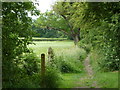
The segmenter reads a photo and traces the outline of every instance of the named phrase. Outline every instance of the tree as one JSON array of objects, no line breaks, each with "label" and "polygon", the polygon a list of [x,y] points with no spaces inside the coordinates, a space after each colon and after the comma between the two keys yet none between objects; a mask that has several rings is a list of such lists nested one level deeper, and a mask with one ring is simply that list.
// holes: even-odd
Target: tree
[{"label": "tree", "polygon": [[[18,70],[16,66],[17,62],[14,61],[15,58],[24,52],[28,52],[27,45],[29,44],[31,37],[31,30],[32,20],[29,16],[28,18],[28,12],[35,15],[39,13],[38,12],[35,8],[35,7],[32,2],[3,2],[2,5],[2,37],[2,58],[3,80],[3,87],[5,87],[6,83],[9,83],[11,86],[15,81],[15,73],[17,73],[17,69]],[[25,38],[24,39],[20,39],[21,36]]]},{"label": "tree", "polygon": [[53,7],[53,11],[47,12],[43,14],[42,13],[36,22],[37,26],[44,26],[41,28],[50,28],[56,30],[62,31],[63,32],[67,35],[72,37],[74,41],[75,45],[77,45],[77,44],[80,40],[80,31],[82,27],[83,27],[81,23],[82,23],[82,19],[85,17],[80,17],[77,15],[75,17],[75,12],[77,8],[78,10],[78,5],[79,7],[81,6],[80,10],[81,8],[81,11],[82,13],[79,12],[79,15],[82,16],[83,12],[84,13],[82,9],[83,8],[87,7],[83,4],[85,3],[80,3],[76,4],[78,3],[62,2],[57,2]]},{"label": "tree", "polygon": [[[92,26],[93,26],[92,28],[87,30],[89,32],[86,32],[84,37],[85,37],[89,36],[88,41],[90,40],[92,44],[95,49],[99,49],[100,54],[102,54],[104,56],[101,61],[99,61],[100,66],[106,70],[119,70],[119,52],[119,45],[120,40],[117,38],[120,37],[119,28],[120,24],[119,20],[120,16],[120,3],[116,2],[113,3],[109,2],[95,2],[93,3],[86,3],[87,5],[87,10],[85,12],[85,21],[91,21],[92,23],[91,27]],[[88,18],[89,17],[91,18]]]}]

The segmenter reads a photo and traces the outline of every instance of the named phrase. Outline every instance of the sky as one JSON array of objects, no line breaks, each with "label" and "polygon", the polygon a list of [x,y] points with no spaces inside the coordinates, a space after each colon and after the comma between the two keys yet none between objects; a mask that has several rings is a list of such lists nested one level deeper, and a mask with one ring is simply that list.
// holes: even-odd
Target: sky
[{"label": "sky", "polygon": [[[58,1],[56,0],[37,0],[32,2],[37,3],[39,3],[39,7],[37,4],[36,6],[38,10],[41,10],[39,11],[43,13],[46,12],[48,10],[49,10],[53,9],[51,7],[52,3],[53,5],[55,1]],[[37,19],[39,17],[37,16],[32,16],[32,19]]]},{"label": "sky", "polygon": [[42,12],[46,12],[44,11],[49,10],[51,9],[51,5],[57,0],[37,0],[37,1],[39,4],[40,5],[36,7]]}]

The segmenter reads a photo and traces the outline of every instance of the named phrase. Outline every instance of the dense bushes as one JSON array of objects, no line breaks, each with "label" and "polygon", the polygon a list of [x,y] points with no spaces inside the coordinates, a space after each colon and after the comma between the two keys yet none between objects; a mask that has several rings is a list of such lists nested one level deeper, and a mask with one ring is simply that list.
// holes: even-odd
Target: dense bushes
[{"label": "dense bushes", "polygon": [[92,46],[90,45],[92,44],[85,44],[87,43],[83,40],[82,40],[78,42],[78,45],[79,47],[84,49],[87,53],[87,55],[90,51]]},{"label": "dense bushes", "polygon": [[58,87],[61,82],[61,74],[57,69],[50,66],[46,67],[46,72],[44,78],[45,87],[48,88],[58,88]]},{"label": "dense bushes", "polygon": [[[120,58],[119,54],[119,50],[120,40],[118,37],[120,37],[120,31],[119,33],[120,24],[119,19],[120,21],[120,15],[119,10],[117,11],[116,9],[119,9],[120,7],[119,8],[120,3],[100,3],[96,3],[96,6],[94,3],[88,3],[89,7],[90,11],[89,10],[87,10],[95,16],[90,18],[90,19],[92,23],[91,26],[93,25],[93,27],[91,27],[89,26],[87,30],[85,29],[81,30],[81,36],[83,40],[87,42],[88,43],[83,43],[86,44],[91,44],[93,50],[97,50],[98,51],[97,53],[101,56],[103,57],[98,58],[99,60],[98,59],[99,66],[102,70],[106,71],[110,71],[119,70],[119,65],[120,61],[119,56]],[[101,16],[98,16],[98,11],[92,10],[97,6],[97,7],[100,6],[99,9],[104,12],[105,10],[106,12],[106,14],[102,13],[101,14],[100,12]],[[108,10],[111,8],[111,11]],[[103,4],[104,6],[101,5]],[[97,5],[98,4],[98,6]]]},{"label": "dense bushes", "polygon": [[59,54],[61,55],[56,56],[56,62],[55,62],[57,67],[61,72],[66,73],[67,73],[82,72],[83,68],[83,62],[81,62],[85,59],[86,55],[86,52],[82,49],[80,49],[76,47],[77,48],[73,48],[70,50],[63,50],[64,54]]},{"label": "dense bushes", "polygon": [[11,79],[7,82],[3,82],[3,87],[6,88],[24,88],[22,87],[27,88],[36,88],[38,87],[39,89],[40,85],[38,81],[40,81],[40,73],[39,75],[40,71],[40,68],[38,64],[39,64],[40,59],[38,58],[37,57],[34,53],[25,53],[17,57],[13,60],[14,62],[12,63],[14,63],[12,67],[13,69],[14,74],[13,72],[12,75],[10,77]]},{"label": "dense bushes", "polygon": [[[32,20],[29,16],[28,18],[28,13],[34,15],[38,14],[38,12],[35,7],[33,2],[3,2],[1,12],[2,10],[2,17],[1,15],[2,21],[2,55],[2,70],[3,88],[7,88],[22,87],[20,84],[20,83],[24,83],[23,84],[28,81],[29,82],[28,78],[26,78],[31,76],[29,74],[28,77],[26,73],[28,68],[28,66],[27,69],[22,68],[24,64],[23,65],[24,61],[27,66],[29,64],[29,61],[27,62],[26,63],[22,57],[20,61],[19,57],[17,60],[17,57],[23,53],[29,52],[28,48],[27,50],[27,45],[29,44],[31,36],[31,31],[30,29],[32,24]],[[26,39],[21,40],[20,41],[19,37],[23,37]],[[34,70],[29,70],[32,71]],[[33,85],[32,83],[31,85]]]},{"label": "dense bushes", "polygon": [[[25,54],[21,55],[14,60],[14,63],[17,63],[16,66],[12,66],[15,68],[14,73],[12,76],[11,80],[9,82],[5,82],[5,84],[3,81],[3,87],[6,88],[39,88],[43,87],[41,85],[42,76],[41,78],[41,69],[40,65],[41,66],[40,62],[41,60],[33,53],[23,53]],[[61,77],[60,75],[62,74],[58,71],[58,69],[49,65],[46,65],[46,70],[44,78],[43,76],[44,80],[46,89],[47,88],[57,88],[60,83]]]}]

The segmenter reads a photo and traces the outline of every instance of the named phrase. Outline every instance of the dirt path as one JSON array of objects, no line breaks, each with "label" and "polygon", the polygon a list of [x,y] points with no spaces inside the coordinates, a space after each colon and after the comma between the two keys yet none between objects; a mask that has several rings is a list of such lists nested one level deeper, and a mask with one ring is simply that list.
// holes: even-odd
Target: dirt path
[{"label": "dirt path", "polygon": [[85,60],[84,63],[85,69],[88,75],[88,76],[92,77],[93,76],[93,72],[92,68],[90,64],[90,58],[89,60],[90,56],[89,54],[88,56]]},{"label": "dirt path", "polygon": [[85,70],[87,74],[87,75],[82,77],[81,79],[80,77],[80,82],[76,83],[79,85],[81,86],[79,87],[75,87],[78,88],[99,88],[99,86],[98,86],[96,81],[94,79],[94,73],[90,64],[90,55],[88,55],[84,62]]}]

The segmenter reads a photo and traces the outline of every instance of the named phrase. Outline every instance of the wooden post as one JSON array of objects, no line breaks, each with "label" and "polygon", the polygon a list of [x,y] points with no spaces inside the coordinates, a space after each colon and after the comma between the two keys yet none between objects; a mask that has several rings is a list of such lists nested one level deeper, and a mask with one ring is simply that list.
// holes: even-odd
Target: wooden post
[{"label": "wooden post", "polygon": [[45,88],[44,75],[45,77],[45,54],[41,54],[41,77],[42,79],[41,83],[41,87]]},{"label": "wooden post", "polygon": [[54,62],[54,53],[52,48],[50,46],[48,49],[48,62],[52,65]]}]

